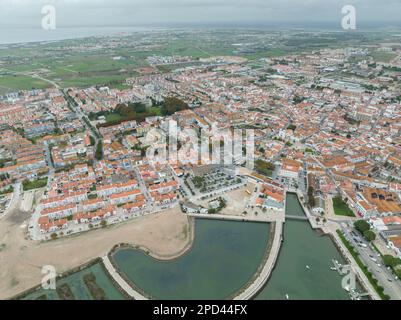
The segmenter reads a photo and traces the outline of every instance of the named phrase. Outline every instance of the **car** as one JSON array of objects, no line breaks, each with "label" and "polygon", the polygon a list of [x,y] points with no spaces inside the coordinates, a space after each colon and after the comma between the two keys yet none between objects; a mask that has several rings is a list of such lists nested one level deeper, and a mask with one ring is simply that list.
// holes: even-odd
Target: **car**
[{"label": "car", "polygon": [[393,282],[393,280],[389,278],[390,279],[386,279],[390,282]]},{"label": "car", "polygon": [[381,266],[382,265],[378,263],[377,265],[380,269]]}]

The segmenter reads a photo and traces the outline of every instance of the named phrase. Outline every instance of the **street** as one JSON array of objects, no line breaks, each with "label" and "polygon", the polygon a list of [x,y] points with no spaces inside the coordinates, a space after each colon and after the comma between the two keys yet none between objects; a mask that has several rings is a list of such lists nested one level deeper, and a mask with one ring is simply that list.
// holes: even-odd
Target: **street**
[{"label": "street", "polygon": [[401,299],[401,282],[397,279],[395,279],[395,276],[392,271],[387,269],[384,265],[382,260],[380,256],[361,235],[359,243],[355,240],[351,232],[353,230],[349,227],[343,227],[342,230],[350,244],[356,249],[362,262],[367,266],[369,271],[371,272],[378,281],[378,284],[384,288],[384,292],[389,295],[392,299],[397,300]]}]

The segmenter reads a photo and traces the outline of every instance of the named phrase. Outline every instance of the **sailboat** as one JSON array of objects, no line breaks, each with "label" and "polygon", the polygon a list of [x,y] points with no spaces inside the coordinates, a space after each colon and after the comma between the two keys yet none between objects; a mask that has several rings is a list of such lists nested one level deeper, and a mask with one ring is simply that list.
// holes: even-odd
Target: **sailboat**
[{"label": "sailboat", "polygon": [[289,301],[289,295],[287,294],[285,296],[287,301],[288,299]]}]

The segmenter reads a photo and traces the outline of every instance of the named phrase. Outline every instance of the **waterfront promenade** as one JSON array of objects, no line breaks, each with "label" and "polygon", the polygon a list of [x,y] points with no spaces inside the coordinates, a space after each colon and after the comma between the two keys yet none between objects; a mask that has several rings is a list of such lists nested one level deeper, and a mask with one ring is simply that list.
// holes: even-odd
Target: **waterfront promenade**
[{"label": "waterfront promenade", "polygon": [[284,222],[285,217],[283,212],[278,212],[273,214],[244,215],[237,215],[215,214],[187,214],[188,216],[196,218],[208,219],[217,220],[240,221],[247,222],[262,222],[266,223],[279,221]]},{"label": "waterfront promenade", "polygon": [[105,267],[109,274],[113,279],[121,288],[128,295],[132,298],[136,300],[148,300],[148,298],[144,296],[140,293],[135,290],[121,277],[112,264],[108,256],[107,255],[101,258]]},{"label": "waterfront promenade", "polygon": [[276,221],[275,224],[274,235],[273,242],[270,249],[268,253],[268,257],[262,268],[259,274],[253,282],[243,291],[233,298],[235,300],[248,300],[254,297],[262,288],[268,280],[273,270],[277,260],[279,253],[282,241],[283,221]]},{"label": "waterfront promenade", "polygon": [[339,223],[331,221],[323,225],[316,222],[316,216],[312,214],[308,208],[304,205],[300,199],[302,195],[299,191],[287,191],[292,192],[297,194],[299,202],[302,207],[304,212],[308,219],[310,224],[313,229],[319,229],[325,234],[330,235],[332,239],[343,256],[350,264],[352,269],[356,274],[363,287],[366,289],[373,300],[381,300],[379,296],[371,284],[366,276],[356,262],[337,234],[336,230],[340,228]]}]

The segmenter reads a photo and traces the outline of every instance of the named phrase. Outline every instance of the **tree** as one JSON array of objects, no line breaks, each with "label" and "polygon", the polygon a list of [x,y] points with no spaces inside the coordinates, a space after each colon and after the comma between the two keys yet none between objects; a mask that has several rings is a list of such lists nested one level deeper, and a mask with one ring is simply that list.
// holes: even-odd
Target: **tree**
[{"label": "tree", "polygon": [[95,142],[95,138],[91,135],[90,136],[90,145],[93,146],[94,146],[96,141]]},{"label": "tree", "polygon": [[161,108],[161,114],[164,116],[171,115],[178,111],[189,109],[189,108],[188,104],[181,100],[177,98],[173,97],[166,97],[164,101]]},{"label": "tree", "polygon": [[100,222],[102,228],[105,228],[107,225],[107,220],[102,220],[101,223]]},{"label": "tree", "polygon": [[52,233],[50,237],[51,237],[52,241],[53,240],[57,239],[58,236],[57,233]]},{"label": "tree", "polygon": [[314,207],[316,205],[314,195],[314,188],[311,186],[309,186],[308,191],[308,204],[310,207]]},{"label": "tree", "polygon": [[298,127],[296,125],[292,124],[291,123],[288,127],[289,130],[296,131],[294,130]]},{"label": "tree", "polygon": [[373,231],[369,230],[365,230],[367,231],[363,232],[363,234],[367,241],[368,240],[370,242],[375,240],[376,239],[376,235]]},{"label": "tree", "polygon": [[384,255],[383,258],[384,265],[387,267],[391,267],[393,268],[401,264],[401,259],[394,257],[390,255]]},{"label": "tree", "polygon": [[359,220],[354,223],[354,227],[362,234],[364,234],[365,231],[370,230],[370,226],[369,223],[364,220]]},{"label": "tree", "polygon": [[101,140],[99,140],[96,148],[95,157],[97,160],[101,160],[103,157],[103,144]]}]

